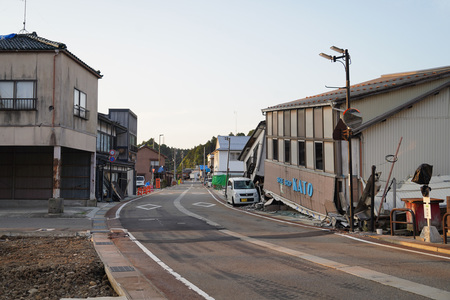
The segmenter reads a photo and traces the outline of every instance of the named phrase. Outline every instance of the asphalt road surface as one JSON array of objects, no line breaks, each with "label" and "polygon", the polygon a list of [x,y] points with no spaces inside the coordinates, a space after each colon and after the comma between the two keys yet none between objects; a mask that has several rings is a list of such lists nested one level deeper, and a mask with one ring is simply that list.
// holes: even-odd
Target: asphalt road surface
[{"label": "asphalt road surface", "polygon": [[328,230],[276,221],[228,205],[215,193],[199,184],[186,183],[172,188],[166,189],[132,201],[120,208],[117,214],[123,227],[130,232],[129,245],[123,245],[124,253],[149,279],[171,299],[380,299],[450,299],[450,257],[367,242],[359,239],[357,235],[342,235]]}]

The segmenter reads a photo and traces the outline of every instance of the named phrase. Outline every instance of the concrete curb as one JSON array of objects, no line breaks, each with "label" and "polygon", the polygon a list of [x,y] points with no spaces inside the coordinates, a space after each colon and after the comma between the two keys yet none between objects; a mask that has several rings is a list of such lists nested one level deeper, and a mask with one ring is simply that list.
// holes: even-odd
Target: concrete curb
[{"label": "concrete curb", "polygon": [[[107,243],[104,241],[108,241],[107,235],[103,233],[94,233],[92,237],[93,244],[96,251],[102,261],[104,265],[105,271],[111,285],[117,294],[122,297],[123,296],[127,298],[127,299],[131,299],[122,288],[113,275],[111,269],[109,265],[108,252],[114,253],[118,256],[120,255],[120,251],[111,248],[117,248],[112,243],[106,250],[104,246],[98,246],[97,243]],[[117,260],[117,257],[112,258]]]},{"label": "concrete curb", "polygon": [[434,252],[450,255],[450,245],[440,244],[439,243],[440,246],[435,245],[431,244],[423,244],[425,243],[419,241],[413,242],[406,241],[398,239],[391,237],[380,235],[369,235],[369,237],[379,240],[381,240],[390,243],[418,249]]}]

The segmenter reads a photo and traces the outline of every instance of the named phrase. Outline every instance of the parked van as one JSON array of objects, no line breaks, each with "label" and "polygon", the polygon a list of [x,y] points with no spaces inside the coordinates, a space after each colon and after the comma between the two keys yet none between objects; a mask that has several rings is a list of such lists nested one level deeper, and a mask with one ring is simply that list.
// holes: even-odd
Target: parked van
[{"label": "parked van", "polygon": [[234,206],[238,204],[250,204],[259,202],[259,196],[257,190],[254,185],[251,179],[243,177],[235,177],[233,178],[229,178],[227,185],[226,192],[227,197],[227,202]]},{"label": "parked van", "polygon": [[141,187],[145,185],[145,177],[143,176],[136,176],[136,187]]}]

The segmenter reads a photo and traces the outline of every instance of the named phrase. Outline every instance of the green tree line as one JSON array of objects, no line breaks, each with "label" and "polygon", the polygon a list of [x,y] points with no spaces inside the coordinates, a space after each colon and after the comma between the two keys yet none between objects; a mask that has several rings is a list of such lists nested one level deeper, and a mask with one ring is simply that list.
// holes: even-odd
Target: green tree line
[{"label": "green tree line", "polygon": [[[205,164],[207,164],[207,155],[215,150],[217,141],[217,137],[214,136],[204,144],[201,144],[191,149],[182,149],[178,148],[170,147],[164,144],[159,145],[156,141],[152,138],[139,144],[138,148],[145,145],[154,149],[167,157],[165,161],[166,163],[165,168],[169,171],[173,172],[174,167],[174,157],[176,158],[177,174],[181,174],[181,168],[186,169],[192,169],[199,165],[203,165],[205,159]],[[239,133],[235,136],[245,136],[245,133]],[[251,130],[248,134],[248,136],[252,134],[254,130]],[[234,134],[230,132],[229,136],[234,136]]]}]

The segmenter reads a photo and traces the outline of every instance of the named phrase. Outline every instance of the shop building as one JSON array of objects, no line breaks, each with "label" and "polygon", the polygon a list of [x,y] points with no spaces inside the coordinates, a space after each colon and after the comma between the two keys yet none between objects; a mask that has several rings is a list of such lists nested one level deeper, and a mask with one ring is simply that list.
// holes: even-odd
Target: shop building
[{"label": "shop building", "polygon": [[46,205],[49,199],[64,199],[64,205],[95,205],[95,167],[98,91],[98,80],[103,76],[70,52],[65,44],[49,40],[39,36],[35,32],[28,34],[12,34],[0,37],[0,205],[16,206],[31,205]]},{"label": "shop building", "polygon": [[[377,172],[381,172],[380,181],[382,188],[377,197],[379,202],[391,170],[391,164],[385,158],[394,154],[402,141],[390,179],[395,178],[399,186],[411,179],[418,166],[423,163],[434,165],[433,174],[437,176],[450,175],[450,161],[448,157],[448,147],[450,143],[450,88],[450,67],[385,75],[378,78],[351,86],[350,91],[351,107],[359,110],[362,116],[362,124],[353,129],[351,155],[352,159],[354,203],[356,204],[374,165]],[[265,162],[265,189],[266,193],[301,211],[323,220],[329,212],[338,212],[345,213],[349,207],[349,151],[347,142],[333,139],[333,133],[346,108],[346,89],[339,89],[325,93],[269,107],[262,110],[266,117],[267,131],[267,154]]]}]

